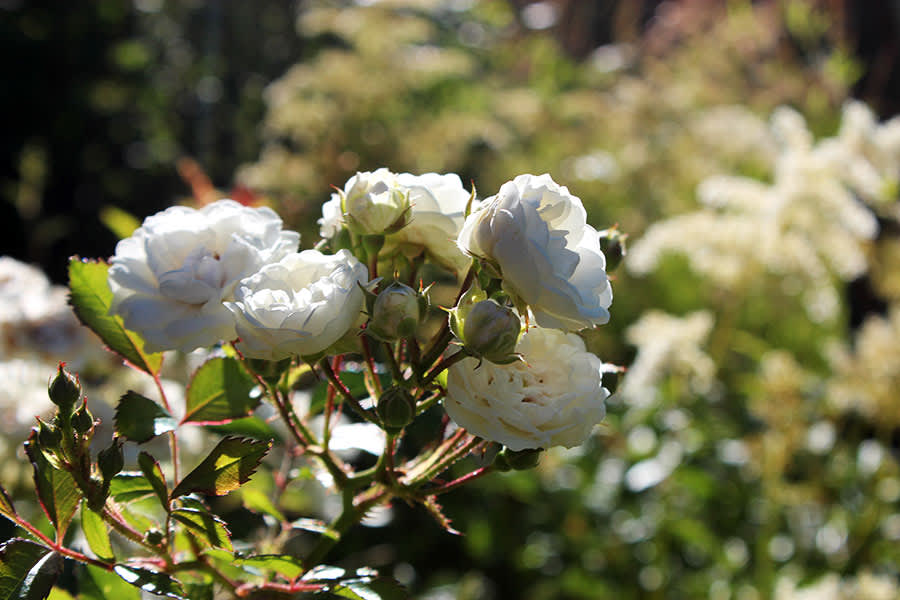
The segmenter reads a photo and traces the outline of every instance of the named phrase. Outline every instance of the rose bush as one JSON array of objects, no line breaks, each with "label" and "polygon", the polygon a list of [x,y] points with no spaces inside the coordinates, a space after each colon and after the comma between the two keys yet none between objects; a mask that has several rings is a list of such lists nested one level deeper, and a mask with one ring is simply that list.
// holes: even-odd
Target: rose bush
[{"label": "rose bush", "polygon": [[341,250],[335,255],[325,255],[313,249],[285,256],[280,262],[264,266],[258,273],[242,281],[235,293],[235,301],[224,303],[236,320],[236,331],[241,340],[237,347],[248,357],[276,360],[293,355],[310,356],[325,350],[345,334],[359,319],[363,308],[364,296],[361,284],[367,283],[367,269],[348,250]]},{"label": "rose bush", "polygon": [[269,208],[249,208],[230,200],[219,200],[200,209],[177,206],[147,218],[132,236],[118,242],[109,273],[109,283],[114,295],[110,312],[122,316],[126,327],[143,335],[149,352],[174,349],[189,351],[235,337],[234,320],[222,302],[232,299],[235,287],[240,280],[255,273],[264,265],[277,261],[298,249],[299,233],[282,230],[281,218]]},{"label": "rose bush", "polygon": [[521,303],[528,304],[539,326],[573,330],[605,323],[609,320],[608,308],[612,301],[612,292],[606,273],[606,260],[601,249],[598,232],[586,222],[586,213],[580,199],[555,182],[546,174],[538,176],[524,174],[501,186],[499,193],[485,200],[478,210],[468,217],[458,238],[459,247],[469,255],[487,260],[501,275],[503,288]]},{"label": "rose bush", "polygon": [[593,428],[605,415],[605,401],[611,393],[601,384],[604,364],[598,357],[587,351],[584,342],[577,335],[554,329],[535,327],[523,333],[516,348],[524,360],[505,365],[483,362],[479,368],[476,358],[467,358],[449,368],[444,407],[449,416],[459,425],[474,434],[503,444],[514,451],[555,446],[574,447],[584,442]]}]

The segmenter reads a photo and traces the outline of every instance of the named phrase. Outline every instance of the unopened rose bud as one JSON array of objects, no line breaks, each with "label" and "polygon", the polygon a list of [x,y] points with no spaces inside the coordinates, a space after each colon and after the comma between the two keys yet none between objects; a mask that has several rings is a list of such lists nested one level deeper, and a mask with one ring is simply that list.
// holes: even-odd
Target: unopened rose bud
[{"label": "unopened rose bud", "polygon": [[526,449],[518,451],[513,451],[506,448],[498,455],[496,463],[500,471],[511,470],[527,470],[536,467],[539,462],[543,449]]},{"label": "unopened rose bud", "polygon": [[43,449],[51,450],[59,448],[62,438],[62,434],[59,429],[39,418],[38,419],[38,441]]},{"label": "unopened rose bud", "polygon": [[362,235],[383,235],[393,233],[400,230],[409,222],[410,214],[409,194],[394,181],[392,177],[385,173],[380,174],[376,173],[357,173],[349,190],[341,192],[345,221],[349,230]]},{"label": "unopened rose bud", "polygon": [[413,421],[415,414],[415,402],[412,396],[406,389],[394,386],[384,391],[378,399],[376,410],[386,429],[389,433],[397,433]]},{"label": "unopened rose bud", "polygon": [[626,254],[626,241],[628,234],[621,233],[616,226],[599,232],[600,240],[600,247],[606,258],[606,271],[611,272],[617,268]]},{"label": "unopened rose bud", "polygon": [[399,282],[394,282],[378,294],[372,307],[372,317],[367,327],[367,332],[384,341],[392,341],[408,337],[414,334],[422,315],[422,307],[419,296],[415,290]]},{"label": "unopened rose bud", "polygon": [[111,445],[107,448],[100,451],[98,455],[98,464],[104,481],[109,481],[124,468],[124,457],[122,449],[122,443],[118,438],[114,438]]},{"label": "unopened rose bud", "polygon": [[94,419],[87,406],[86,401],[82,406],[72,417],[71,422],[73,429],[77,432],[82,434],[87,433],[90,431],[94,424]]},{"label": "unopened rose bud", "polygon": [[465,348],[475,356],[497,364],[509,364],[519,359],[515,350],[522,327],[520,318],[511,308],[501,305],[492,298],[475,303],[462,318],[462,327],[456,324]]},{"label": "unopened rose bud", "polygon": [[60,414],[66,419],[71,416],[76,403],[81,398],[81,387],[77,377],[73,375],[64,369],[64,363],[59,363],[57,374],[50,383],[48,389],[48,393],[51,400],[59,409]]}]

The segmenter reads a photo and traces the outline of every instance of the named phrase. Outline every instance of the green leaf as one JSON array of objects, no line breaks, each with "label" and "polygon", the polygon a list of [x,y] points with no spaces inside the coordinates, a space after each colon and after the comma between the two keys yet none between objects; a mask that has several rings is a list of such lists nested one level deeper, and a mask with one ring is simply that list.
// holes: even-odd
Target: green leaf
[{"label": "green leaf", "polygon": [[36,443],[36,430],[32,430],[32,434],[25,443],[25,451],[33,467],[33,475],[38,498],[44,511],[58,533],[58,539],[62,539],[68,526],[72,519],[81,499],[81,494],[72,477],[68,472],[54,468],[48,461]]},{"label": "green leaf", "polygon": [[0,485],[0,514],[5,516],[14,521],[17,514],[15,510],[11,499],[5,489]]},{"label": "green leaf", "polygon": [[110,490],[110,495],[116,502],[123,503],[127,503],[144,498],[149,495],[155,493],[154,488],[143,474],[136,472],[124,472],[118,474],[111,479]]},{"label": "green leaf", "polygon": [[254,512],[269,515],[282,522],[286,520],[283,514],[262,490],[249,487],[245,487],[241,492],[241,499],[245,508]]},{"label": "green leaf", "polygon": [[282,440],[281,437],[276,430],[269,425],[266,421],[256,416],[250,416],[233,420],[229,423],[220,425],[207,425],[206,429],[213,432],[225,435],[233,435],[267,441],[272,440],[279,444]]},{"label": "green leaf", "polygon": [[99,219],[117,238],[122,239],[129,237],[141,224],[139,220],[131,214],[113,205],[106,205],[100,210]]},{"label": "green leaf", "polygon": [[158,435],[174,430],[177,424],[174,418],[156,402],[130,390],[120,398],[115,414],[115,429],[118,434],[133,442],[142,443],[147,441]]},{"label": "green leaf", "polygon": [[186,395],[186,411],[181,423],[210,424],[220,424],[229,422],[233,419],[249,415],[260,404],[261,396],[252,393],[257,384],[235,358],[219,357],[207,361],[195,373],[188,387]]},{"label": "green leaf", "polygon": [[43,546],[21,538],[13,538],[0,546],[0,600],[39,600],[48,596],[64,565],[62,557]]},{"label": "green leaf", "polygon": [[404,600],[410,597],[408,592],[395,580],[385,577],[367,578],[343,581],[331,587],[330,592],[337,597],[355,600]]},{"label": "green leaf", "polygon": [[285,555],[265,554],[236,559],[236,563],[243,567],[249,567],[275,573],[289,580],[293,580],[300,576],[303,572],[302,564],[300,560],[290,555]]},{"label": "green leaf", "polygon": [[194,508],[179,508],[171,512],[171,516],[194,534],[213,546],[224,548],[231,551],[233,547],[230,538],[230,533],[222,520],[207,511]]},{"label": "green leaf", "polygon": [[131,585],[153,594],[175,598],[184,598],[184,592],[180,582],[166,574],[161,572],[151,571],[147,569],[129,566],[120,564],[114,567],[114,572],[125,581]]},{"label": "green leaf", "polygon": [[125,328],[121,317],[108,314],[112,299],[112,294],[107,280],[109,265],[101,262],[84,261],[76,257],[71,257],[69,264],[69,281],[70,295],[69,300],[79,320],[98,335],[110,349],[117,353],[135,367],[154,375],[158,373],[162,363],[162,353],[149,353],[144,350],[144,342],[139,335]]},{"label": "green leaf", "polygon": [[95,566],[87,565],[84,571],[78,579],[79,583],[79,593],[78,600],[140,600],[141,594],[139,590],[125,582],[121,577],[111,571],[107,571]]},{"label": "green leaf", "polygon": [[248,481],[258,466],[261,460],[271,447],[271,442],[229,437],[223,439],[203,461],[180,482],[172,493],[173,498],[195,492],[217,495],[223,495],[239,487]]},{"label": "green leaf", "polygon": [[104,561],[110,562],[114,561],[114,555],[110,541],[109,530],[101,515],[95,512],[88,507],[86,502],[82,502],[81,511],[81,521],[84,534],[90,548],[98,558]]},{"label": "green leaf", "polygon": [[168,488],[160,466],[157,460],[147,452],[142,451],[138,457],[138,463],[144,476],[149,483],[164,509],[168,510]]}]

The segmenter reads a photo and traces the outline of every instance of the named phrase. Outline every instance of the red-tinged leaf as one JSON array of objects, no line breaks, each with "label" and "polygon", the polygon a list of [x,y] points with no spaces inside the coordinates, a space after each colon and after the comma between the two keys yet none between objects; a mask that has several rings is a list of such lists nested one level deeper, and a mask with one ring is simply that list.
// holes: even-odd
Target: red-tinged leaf
[{"label": "red-tinged leaf", "polygon": [[33,475],[38,498],[44,511],[58,533],[58,539],[62,539],[68,526],[72,519],[81,499],[81,494],[72,477],[68,472],[55,468],[49,463],[37,444],[36,439],[36,430],[32,430],[32,434],[25,443],[25,451],[33,467]]},{"label": "red-tinged leaf", "polygon": [[22,538],[13,538],[0,546],[0,600],[38,600],[46,598],[62,570],[63,564],[62,557],[43,546]]},{"label": "red-tinged leaf", "polygon": [[193,492],[197,492],[215,495],[224,495],[246,483],[255,471],[263,457],[271,447],[271,442],[230,437],[222,439],[207,457],[177,485],[170,497],[175,498]]},{"label": "red-tinged leaf", "polygon": [[428,496],[420,502],[445,531],[453,535],[463,535],[458,531],[451,526],[451,520],[443,514],[442,507],[437,501],[437,496]]},{"label": "red-tinged leaf", "polygon": [[17,514],[14,508],[13,502],[4,488],[0,485],[0,514],[5,516],[14,521]]},{"label": "red-tinged leaf", "polygon": [[168,489],[164,475],[158,461],[152,456],[146,452],[142,451],[138,457],[138,464],[144,476],[151,486],[154,492],[159,499],[164,509],[168,510]]},{"label": "red-tinged leaf", "polygon": [[162,353],[149,353],[144,350],[144,341],[138,334],[125,328],[123,320],[119,316],[109,314],[112,298],[112,293],[107,282],[109,266],[102,262],[81,260],[77,257],[71,257],[69,263],[69,302],[81,322],[97,334],[111,350],[117,353],[132,365],[150,374],[157,374],[162,364]]},{"label": "red-tinged leaf", "polygon": [[253,392],[257,384],[253,377],[246,371],[236,359],[229,357],[218,357],[205,362],[193,376],[186,393],[186,410],[182,423],[209,424],[222,424],[249,415],[259,404],[262,398]]}]

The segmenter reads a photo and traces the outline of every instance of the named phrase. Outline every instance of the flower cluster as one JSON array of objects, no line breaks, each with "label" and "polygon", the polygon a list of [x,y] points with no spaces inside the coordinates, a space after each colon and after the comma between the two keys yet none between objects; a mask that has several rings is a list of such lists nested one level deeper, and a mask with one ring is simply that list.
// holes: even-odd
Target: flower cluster
[{"label": "flower cluster", "polygon": [[772,184],[746,177],[719,175],[704,179],[696,190],[702,209],[653,224],[633,247],[628,259],[628,269],[639,274],[650,272],[667,252],[685,253],[693,269],[723,287],[740,290],[762,272],[790,276],[798,282],[808,314],[817,322],[835,318],[840,302],[832,280],[850,281],[867,271],[866,244],[874,238],[878,229],[876,217],[863,201],[880,210],[896,187],[895,179],[900,160],[898,146],[900,120],[877,125],[869,109],[857,102],[845,105],[841,129],[837,136],[815,142],[801,114],[784,106],[773,111],[769,133],[775,152]]},{"label": "flower cluster", "polygon": [[[425,388],[421,380],[439,359],[448,371],[444,405],[451,418],[471,433],[517,450],[581,444],[605,414],[604,372],[616,370],[589,352],[576,332],[608,322],[612,295],[601,233],[589,225],[581,200],[547,176],[522,175],[503,185],[497,194],[478,202],[455,174],[395,174],[384,168],[355,175],[322,206],[321,241],[314,250],[298,251],[299,234],[284,230],[280,218],[268,208],[251,208],[226,199],[199,208],[175,207],[148,218],[131,237],[119,242],[108,276],[113,295],[111,311],[145,339],[148,351],[189,350],[231,341],[244,357],[274,361],[297,356],[313,363],[324,356],[364,352],[371,343],[401,344],[404,350],[388,358],[398,366],[393,385],[416,392]],[[411,346],[430,341],[429,312],[434,284],[454,282],[455,303],[423,362],[410,361],[415,377],[404,376],[398,367]],[[453,337],[462,349],[451,355],[446,345]],[[407,283],[421,282],[418,292]]]}]

